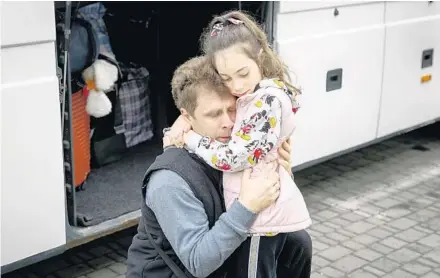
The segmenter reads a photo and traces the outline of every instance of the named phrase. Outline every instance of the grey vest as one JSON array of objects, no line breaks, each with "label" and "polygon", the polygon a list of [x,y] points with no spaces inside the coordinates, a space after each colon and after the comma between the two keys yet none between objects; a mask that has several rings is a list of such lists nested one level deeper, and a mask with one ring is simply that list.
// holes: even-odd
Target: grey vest
[{"label": "grey vest", "polygon": [[[186,269],[175,253],[162,231],[153,212],[145,205],[145,194],[150,175],[156,170],[165,169],[173,171],[183,178],[190,186],[196,197],[203,203],[208,219],[210,229],[220,216],[225,210],[221,186],[222,177],[221,173],[208,165],[194,154],[190,154],[186,150],[178,148],[167,148],[161,156],[160,154],[146,172],[144,178],[142,188],[142,200],[141,211],[142,213],[136,234],[128,251],[126,278],[165,278],[176,277],[169,266],[168,267],[163,258],[158,254],[148,238],[146,231],[147,229],[156,243],[175,263],[188,277],[193,277]],[[208,277],[212,278],[222,277],[228,267],[232,259],[227,261],[217,270]]]}]

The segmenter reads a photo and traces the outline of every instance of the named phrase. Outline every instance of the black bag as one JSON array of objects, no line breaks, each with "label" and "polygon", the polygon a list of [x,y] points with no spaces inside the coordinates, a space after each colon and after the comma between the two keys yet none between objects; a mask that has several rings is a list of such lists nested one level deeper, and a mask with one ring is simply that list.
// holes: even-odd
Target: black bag
[{"label": "black bag", "polygon": [[125,136],[124,134],[125,130],[121,112],[121,107],[118,92],[119,86],[115,84],[115,90],[106,94],[112,103],[113,108],[113,112],[106,116],[99,118],[92,118],[92,126],[95,126],[92,130],[91,143],[92,167],[96,168],[119,160],[122,158],[127,149]]},{"label": "black bag", "polygon": [[[79,75],[82,71],[90,66],[98,59],[99,51],[99,41],[96,33],[89,22],[85,20],[72,15],[70,35],[69,52],[70,67],[72,75]],[[64,24],[61,19],[65,16],[62,12],[58,12],[58,21],[61,22],[57,24],[57,37],[60,38],[64,37]],[[59,39],[57,45],[59,53],[62,53],[62,50],[65,49],[64,40]]]}]

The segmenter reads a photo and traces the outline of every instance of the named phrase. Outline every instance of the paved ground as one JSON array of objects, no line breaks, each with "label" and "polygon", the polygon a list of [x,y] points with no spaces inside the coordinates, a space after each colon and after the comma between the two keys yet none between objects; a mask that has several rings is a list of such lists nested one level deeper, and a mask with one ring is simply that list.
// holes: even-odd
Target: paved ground
[{"label": "paved ground", "polygon": [[[355,278],[394,277],[400,278],[411,277],[433,278],[440,277],[440,136],[435,137],[426,132],[421,133],[418,131],[354,152],[296,173],[296,180],[302,189],[315,223],[309,230],[314,242],[313,277],[351,277]],[[82,277],[97,278],[124,277],[126,250],[131,241],[134,229],[124,231],[70,251],[58,257],[26,268],[3,277]],[[440,130],[440,124],[435,128]]]}]

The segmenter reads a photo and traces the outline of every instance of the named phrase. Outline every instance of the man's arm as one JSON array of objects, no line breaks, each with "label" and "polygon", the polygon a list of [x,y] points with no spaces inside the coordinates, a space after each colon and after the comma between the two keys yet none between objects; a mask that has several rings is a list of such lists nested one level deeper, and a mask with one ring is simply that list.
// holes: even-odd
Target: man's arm
[{"label": "man's arm", "polygon": [[222,214],[210,231],[209,229],[207,215],[200,200],[196,198],[189,186],[179,175],[174,172],[166,170],[161,170],[152,174],[147,189],[147,204],[154,212],[165,235],[179,258],[192,275],[199,277],[206,277],[221,266],[224,262],[247,237],[247,232],[257,215],[249,211],[236,200],[228,212]]}]

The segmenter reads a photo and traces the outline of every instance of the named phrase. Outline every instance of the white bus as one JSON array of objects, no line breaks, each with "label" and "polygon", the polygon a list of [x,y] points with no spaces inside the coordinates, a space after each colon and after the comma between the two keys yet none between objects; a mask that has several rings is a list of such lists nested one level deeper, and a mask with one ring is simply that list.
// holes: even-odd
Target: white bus
[{"label": "white bus", "polygon": [[[92,169],[84,185],[77,190],[73,179],[74,149],[72,142],[71,105],[72,85],[68,83],[69,75],[60,64],[62,53],[57,52],[56,10],[73,11],[89,3],[75,2],[17,2],[1,1],[1,7],[1,173],[1,261],[3,274],[61,253],[68,249],[136,224],[140,215],[140,190],[142,175],[157,154],[161,152],[161,129],[173,122],[177,114],[170,95],[169,84],[173,70],[186,59],[198,53],[198,37],[212,16],[226,10],[240,8],[260,16],[276,50],[286,62],[304,91],[298,129],[292,139],[294,170],[304,168],[353,150],[434,122],[440,119],[440,17],[440,3],[431,1],[411,2],[329,2],[183,2],[103,2],[107,8],[107,28],[116,56],[146,66],[151,76],[151,113],[154,137],[128,150],[114,162]],[[59,98],[66,89],[65,111]]]}]

